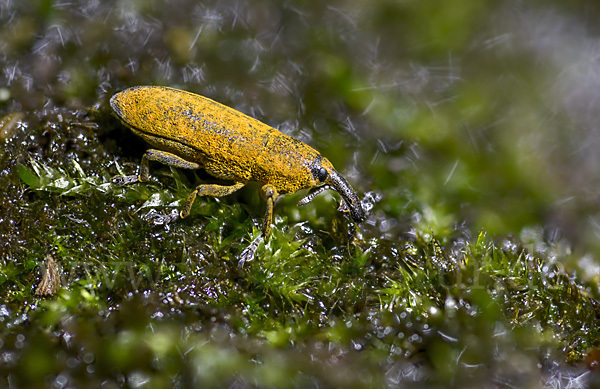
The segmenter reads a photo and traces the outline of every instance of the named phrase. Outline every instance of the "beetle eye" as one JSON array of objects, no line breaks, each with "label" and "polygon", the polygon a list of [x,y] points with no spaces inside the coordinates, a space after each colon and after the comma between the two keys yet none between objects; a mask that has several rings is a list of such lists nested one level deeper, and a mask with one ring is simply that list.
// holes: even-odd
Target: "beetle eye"
[{"label": "beetle eye", "polygon": [[318,172],[317,177],[319,180],[320,181],[322,182],[327,178],[328,174],[327,170],[325,168],[321,167]]}]

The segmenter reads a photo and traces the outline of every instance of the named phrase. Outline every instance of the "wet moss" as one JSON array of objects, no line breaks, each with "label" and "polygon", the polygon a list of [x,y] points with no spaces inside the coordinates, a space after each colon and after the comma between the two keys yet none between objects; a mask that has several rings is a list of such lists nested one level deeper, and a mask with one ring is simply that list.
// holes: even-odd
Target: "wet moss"
[{"label": "wet moss", "polygon": [[[592,183],[575,192],[577,179],[593,166],[593,159],[577,158],[576,123],[540,95],[553,70],[520,45],[508,46],[480,34],[497,36],[494,17],[505,16],[503,6],[470,2],[452,15],[430,3],[327,4],[299,2],[201,3],[178,0],[174,2],[6,2],[0,5],[2,68],[0,78],[0,187],[3,195],[0,216],[0,386],[48,386],[361,387],[536,386],[566,382],[593,385],[597,379],[581,361],[593,367],[600,341],[597,325],[600,294],[593,222],[597,212]],[[150,224],[148,215],[176,211],[198,182],[212,179],[201,172],[186,172],[154,165],[150,183],[115,188],[110,177],[135,172],[146,146],[113,118],[107,102],[113,93],[132,85],[160,84],[194,91],[226,103],[307,143],[332,160],[359,192],[380,196],[368,220],[358,228],[336,208],[336,195],[319,197],[305,207],[295,206],[303,194],[290,195],[278,201],[272,239],[258,247],[256,259],[238,268],[239,254],[259,232],[264,204],[255,185],[222,199],[198,198],[188,218],[165,225]],[[561,239],[554,224],[560,218],[563,231],[576,231]],[[568,209],[559,206],[571,189],[574,193]],[[573,175],[564,166],[579,166]],[[569,12],[578,12],[574,1]]]}]

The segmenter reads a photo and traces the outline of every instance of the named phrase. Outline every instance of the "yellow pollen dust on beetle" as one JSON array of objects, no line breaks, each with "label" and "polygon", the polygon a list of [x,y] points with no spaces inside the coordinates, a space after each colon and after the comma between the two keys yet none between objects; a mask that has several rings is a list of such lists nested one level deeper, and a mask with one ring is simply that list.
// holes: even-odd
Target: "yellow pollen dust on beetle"
[{"label": "yellow pollen dust on beetle", "polygon": [[252,259],[261,240],[269,236],[273,219],[274,202],[280,194],[292,193],[305,188],[312,188],[309,193],[298,205],[308,204],[317,194],[331,188],[343,197],[342,211],[349,211],[354,222],[359,223],[365,219],[365,213],[355,192],[327,159],[311,147],[247,115],[205,97],[185,91],[161,86],[137,86],[119,92],[111,98],[110,104],[115,113],[124,124],[153,147],[143,155],[138,175],[114,177],[112,182],[118,185],[149,181],[149,161],[156,161],[174,167],[188,169],[203,169],[213,177],[234,182],[230,185],[200,184],[191,192],[178,216],[184,219],[189,214],[196,196],[222,197],[233,193],[252,181],[260,183],[266,202],[266,212],[262,227],[262,234],[241,253],[240,266]]}]

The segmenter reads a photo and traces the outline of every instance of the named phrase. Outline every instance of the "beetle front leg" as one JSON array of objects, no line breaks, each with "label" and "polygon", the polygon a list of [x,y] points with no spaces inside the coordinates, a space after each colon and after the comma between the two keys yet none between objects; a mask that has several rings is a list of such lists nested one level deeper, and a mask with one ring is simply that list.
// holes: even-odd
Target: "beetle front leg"
[{"label": "beetle front leg", "polygon": [[275,201],[279,195],[275,187],[269,184],[265,184],[262,188],[263,193],[266,199],[266,211],[265,216],[263,222],[262,231],[262,235],[266,238],[270,237],[271,227],[272,223],[273,225],[274,211],[274,207]]},{"label": "beetle front leg", "polygon": [[116,176],[112,178],[111,182],[116,185],[120,186],[137,182],[145,182],[149,180],[149,161],[155,161],[170,166],[187,169],[199,169],[200,165],[196,163],[188,161],[172,153],[154,149],[149,149],[142,157],[141,163],[138,175],[120,176]]},{"label": "beetle front leg", "polygon": [[261,235],[254,239],[246,249],[244,249],[240,255],[240,259],[238,263],[238,267],[242,268],[246,261],[251,261],[254,257],[255,253],[261,241],[262,241],[270,236],[271,226],[273,223],[274,207],[275,201],[279,195],[277,190],[272,184],[267,184],[262,187],[262,191],[266,199],[266,213],[263,222]]}]

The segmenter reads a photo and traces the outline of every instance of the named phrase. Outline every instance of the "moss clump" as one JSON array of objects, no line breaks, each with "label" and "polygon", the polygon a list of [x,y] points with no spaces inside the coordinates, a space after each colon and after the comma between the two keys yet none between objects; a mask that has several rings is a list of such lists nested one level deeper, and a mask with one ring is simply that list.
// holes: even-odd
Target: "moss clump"
[{"label": "moss clump", "polygon": [[[547,246],[554,255],[530,252],[513,240],[490,242],[482,231],[474,241],[463,231],[439,241],[431,231],[415,231],[411,239],[400,240],[360,236],[352,242],[344,239],[352,225],[340,216],[330,230],[319,230],[319,217],[307,211],[307,221],[295,224],[280,216],[271,239],[259,247],[256,260],[239,269],[236,261],[246,242],[259,233],[253,217],[261,213],[241,205],[233,198],[197,200],[190,218],[154,228],[142,216],[151,207],[167,213],[194,185],[175,170],[162,170],[159,183],[115,187],[108,183],[111,173],[102,170],[89,177],[76,161],[57,169],[33,159],[26,165],[18,165],[19,177],[28,184],[35,203],[56,204],[68,217],[57,217],[52,227],[38,234],[39,245],[27,248],[27,261],[4,260],[3,284],[10,292],[3,307],[7,325],[2,335],[16,364],[3,366],[24,384],[44,376],[67,377],[69,382],[101,382],[108,378],[116,384],[148,381],[158,385],[173,380],[182,384],[205,382],[218,386],[235,382],[263,386],[280,386],[290,382],[299,387],[311,384],[357,387],[419,381],[445,385],[457,381],[466,384],[490,380],[502,370],[504,378],[517,385],[528,385],[551,373],[543,364],[553,360],[580,361],[588,350],[598,345],[594,292],[559,266],[560,246]],[[52,300],[39,300],[34,294],[46,250],[52,252],[61,270],[63,286]],[[60,359],[44,359],[37,344],[55,354],[59,350]],[[477,366],[495,366],[494,374],[478,372]],[[46,207],[27,208],[33,219]],[[34,363],[37,367],[31,376],[24,374]],[[326,198],[315,207],[331,207]],[[73,215],[83,202],[86,208]]]}]

